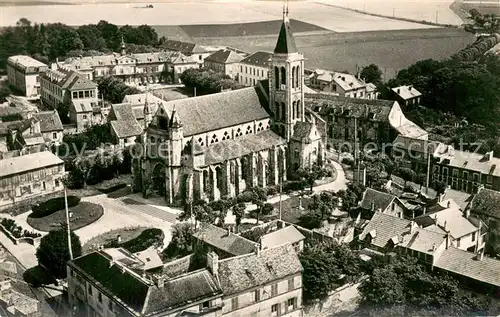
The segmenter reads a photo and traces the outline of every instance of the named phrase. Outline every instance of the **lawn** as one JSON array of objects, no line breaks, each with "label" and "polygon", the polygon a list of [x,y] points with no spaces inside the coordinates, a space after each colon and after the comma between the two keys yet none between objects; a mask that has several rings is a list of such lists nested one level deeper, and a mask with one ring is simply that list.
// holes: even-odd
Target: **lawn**
[{"label": "lawn", "polygon": [[181,99],[194,96],[193,95],[193,91],[190,90],[185,88],[178,87],[174,88],[165,88],[155,89],[154,91],[154,95],[161,97],[165,100],[174,100]]},{"label": "lawn", "polygon": [[98,236],[91,239],[83,245],[82,250],[83,254],[96,250],[97,246],[104,245],[116,240],[118,235],[121,235],[122,243],[129,241],[138,237],[147,227],[136,227],[134,228],[125,228],[113,230],[104,233]]},{"label": "lawn", "polygon": [[[69,208],[70,213],[72,213],[72,217],[70,219],[70,226],[72,230],[75,230],[86,226],[98,220],[103,214],[103,207],[97,204],[86,202],[80,202],[77,206]],[[64,209],[63,209],[41,218],[33,218],[28,215],[27,221],[29,225],[38,230],[47,232],[53,230],[60,228],[62,223],[66,223],[66,214]]]},{"label": "lawn", "polygon": [[[282,201],[282,220],[292,223],[297,224],[300,222],[299,219],[300,217],[308,212],[307,208],[311,200],[310,198],[302,198],[302,206],[305,210],[301,210],[298,208],[299,204],[299,196],[295,196]],[[279,202],[274,204],[275,212],[279,214]]]}]

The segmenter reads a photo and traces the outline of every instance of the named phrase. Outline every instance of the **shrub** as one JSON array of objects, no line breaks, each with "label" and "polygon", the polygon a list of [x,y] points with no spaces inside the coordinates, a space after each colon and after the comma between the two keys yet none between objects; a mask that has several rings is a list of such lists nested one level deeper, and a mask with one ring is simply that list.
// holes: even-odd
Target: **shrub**
[{"label": "shrub", "polygon": [[354,164],[354,160],[350,158],[345,157],[345,159],[344,157],[341,161],[341,163],[346,165],[353,166]]},{"label": "shrub", "polygon": [[253,193],[250,191],[244,191],[244,192],[239,195],[238,194],[237,200],[238,202],[242,202],[247,203],[251,202],[253,198]]},{"label": "shrub", "polygon": [[300,181],[285,181],[282,186],[283,192],[288,193],[292,191],[301,190],[302,190],[306,187],[305,186],[304,182]]},{"label": "shrub", "polygon": [[[65,208],[65,201],[64,197],[59,197],[50,199],[35,206],[32,209],[33,212],[31,213],[30,217],[35,218],[42,218]],[[80,197],[76,196],[67,196],[68,208],[74,207],[74,206],[78,205],[80,201]]]},{"label": "shrub", "polygon": [[267,195],[269,196],[273,196],[278,194],[279,192],[279,185],[275,186],[273,185],[266,187]]},{"label": "shrub", "polygon": [[116,191],[123,188],[127,187],[127,184],[125,183],[119,183],[121,184],[117,184],[105,187],[99,187],[98,190],[103,193],[106,194]]}]

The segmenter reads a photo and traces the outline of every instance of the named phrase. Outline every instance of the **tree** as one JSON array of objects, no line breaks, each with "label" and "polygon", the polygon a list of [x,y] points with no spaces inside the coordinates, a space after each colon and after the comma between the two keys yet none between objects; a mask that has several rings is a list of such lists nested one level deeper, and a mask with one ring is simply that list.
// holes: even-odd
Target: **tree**
[{"label": "tree", "polygon": [[344,275],[348,278],[355,278],[359,273],[359,263],[358,256],[345,245],[338,245],[333,243],[323,242],[313,245],[307,244],[299,256],[303,269],[302,277],[304,292],[304,300],[308,302],[318,299],[322,299],[326,297],[329,292],[342,284],[340,278]]},{"label": "tree", "polygon": [[323,177],[327,176],[328,173],[326,169],[317,165],[313,165],[312,167],[308,168],[300,168],[297,172],[298,177],[303,181],[310,186],[310,189],[312,192],[315,181]]},{"label": "tree", "polygon": [[373,64],[370,64],[370,65],[363,67],[360,74],[361,78],[365,80],[368,83],[372,83],[377,86],[379,86],[382,82],[382,72],[377,65]]},{"label": "tree", "polygon": [[365,188],[362,184],[358,183],[349,183],[346,190],[341,190],[336,193],[340,198],[342,202],[342,210],[349,211],[357,206],[359,201],[360,201],[365,190]]},{"label": "tree", "polygon": [[126,95],[133,94],[142,93],[138,88],[132,87],[127,86],[124,82],[117,78],[110,76],[105,76],[97,80],[98,90],[104,95],[104,99],[112,103],[121,103]]},{"label": "tree", "polygon": [[249,190],[252,194],[252,203],[256,205],[257,207],[256,212],[255,210],[256,220],[257,225],[259,222],[260,216],[266,214],[266,213],[272,211],[272,209],[269,211],[269,207],[268,206],[265,210],[264,208],[266,204],[267,198],[267,193],[265,189],[260,187],[254,187]]},{"label": "tree", "polygon": [[328,218],[331,213],[337,206],[338,202],[338,198],[331,193],[327,192],[323,192],[318,195],[314,195],[312,201],[308,206],[310,212],[300,217],[300,225],[308,229],[313,229],[321,227],[323,221]]},{"label": "tree", "polygon": [[0,103],[6,102],[7,101],[6,97],[10,96],[12,92],[11,91],[8,87],[4,86],[3,86],[1,87],[0,88]]},{"label": "tree", "polygon": [[193,240],[194,226],[189,223],[177,223],[172,226],[172,238],[170,242],[163,252],[166,257],[171,259],[176,258],[182,257],[190,254],[193,250]]},{"label": "tree", "polygon": [[397,172],[397,173],[405,182],[404,186],[406,187],[408,180],[409,182],[413,182],[416,180],[417,176],[416,172],[409,168],[400,168]]},{"label": "tree", "polygon": [[198,222],[214,224],[217,217],[217,215],[211,207],[204,201],[199,201],[194,204],[190,204],[188,210],[184,210],[179,216],[179,220],[184,221],[182,220],[193,219],[195,220],[195,230],[197,227]]},{"label": "tree", "polygon": [[236,232],[240,231],[239,230],[239,227],[243,218],[245,213],[246,207],[245,203],[241,202],[234,205],[232,210],[235,217],[236,227]]},{"label": "tree", "polygon": [[234,80],[227,76],[209,69],[193,69],[188,69],[181,74],[180,77],[181,81],[185,86],[193,89],[196,88],[198,94],[208,94],[215,93],[219,92],[224,89],[238,89],[243,87]]},{"label": "tree", "polygon": [[[36,252],[36,256],[40,265],[42,265],[48,269],[56,278],[65,278],[67,274],[66,267],[66,263],[70,258],[68,246],[67,228],[51,231],[41,239],[40,245]],[[71,242],[73,258],[80,257],[82,250],[82,248],[79,237],[73,232],[71,232]]]}]

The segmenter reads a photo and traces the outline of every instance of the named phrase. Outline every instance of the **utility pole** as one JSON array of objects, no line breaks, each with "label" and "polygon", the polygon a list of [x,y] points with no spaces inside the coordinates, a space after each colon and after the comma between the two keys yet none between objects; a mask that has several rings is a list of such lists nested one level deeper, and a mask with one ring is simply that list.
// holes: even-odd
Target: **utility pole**
[{"label": "utility pole", "polygon": [[436,12],[436,25],[438,22],[438,14],[439,14],[437,10]]},{"label": "utility pole", "polygon": [[197,90],[195,85],[194,87],[194,97],[198,96],[197,95]]},{"label": "utility pole", "polygon": [[395,8],[393,6],[393,19],[395,16]]},{"label": "utility pole", "polygon": [[71,241],[71,236],[70,227],[69,214],[67,198],[67,195],[66,184],[64,184],[64,192],[65,206],[66,218],[67,232],[68,246],[69,250],[70,260],[73,260],[73,255]]}]

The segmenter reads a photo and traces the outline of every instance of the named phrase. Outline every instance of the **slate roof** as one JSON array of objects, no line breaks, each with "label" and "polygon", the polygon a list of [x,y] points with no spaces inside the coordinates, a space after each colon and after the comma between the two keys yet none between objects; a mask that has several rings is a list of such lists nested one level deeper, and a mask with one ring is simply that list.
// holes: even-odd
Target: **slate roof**
[{"label": "slate roof", "polygon": [[363,194],[363,197],[360,203],[360,207],[366,210],[371,210],[373,203],[374,211],[380,210],[384,211],[391,203],[396,197],[396,196],[383,192],[375,190],[371,188],[367,188]]},{"label": "slate roof", "polygon": [[227,160],[238,158],[251,153],[258,152],[276,145],[282,145],[286,144],[286,140],[270,130],[266,130],[253,134],[249,134],[233,139],[226,140],[215,143],[202,149],[205,154],[205,165],[214,165],[212,164],[223,162]]},{"label": "slate roof", "polygon": [[273,54],[269,52],[262,51],[258,51],[243,59],[240,63],[248,65],[256,66],[265,68],[269,68],[270,64],[270,60]]},{"label": "slate roof", "polygon": [[[434,252],[432,247],[439,247],[445,240],[445,235],[432,231],[420,228],[418,228],[416,224],[411,221],[379,212],[376,212],[359,237],[360,240],[365,240],[366,236],[371,233],[375,233],[375,236],[372,240],[371,244],[381,248],[391,247],[394,244],[388,243],[396,239],[399,246],[420,252],[430,254]],[[414,229],[412,234],[411,232],[411,227],[413,223]]]},{"label": "slate roof", "polygon": [[69,70],[64,68],[60,68],[56,70],[49,69],[41,73],[40,76],[56,84],[63,89],[76,90],[93,89],[97,88],[97,84],[90,80],[84,75],[80,73],[73,70]]},{"label": "slate roof", "polygon": [[211,224],[202,224],[200,228],[192,235],[202,241],[206,243],[232,255],[241,255],[250,253],[254,252],[258,244],[254,242],[233,233],[228,233],[228,230],[215,226]]},{"label": "slate roof", "polygon": [[196,97],[180,99],[172,101],[166,101],[162,105],[167,114],[171,114],[174,106],[183,124],[185,137],[236,125],[257,120],[269,118],[269,114],[263,106],[266,105],[265,99],[257,87],[250,87],[237,90],[218,93]]},{"label": "slate roof", "polygon": [[207,51],[204,47],[194,43],[178,41],[176,40],[166,40],[162,45],[162,47],[168,50],[177,51],[179,51],[185,54],[189,54],[206,52]]},{"label": "slate roof", "polygon": [[297,243],[304,240],[305,236],[292,225],[286,227],[267,234],[261,237],[261,246],[263,250],[267,249],[271,249],[275,247],[284,245],[288,243],[293,244]]},{"label": "slate roof", "polygon": [[500,192],[484,188],[482,188],[473,197],[469,207],[471,214],[480,216],[481,215],[488,216],[500,219]]},{"label": "slate roof", "polygon": [[443,153],[437,153],[436,156],[441,158],[441,162],[445,159],[449,159],[450,161],[447,165],[458,168],[463,169],[475,171],[485,175],[491,175],[495,176],[500,177],[500,158],[493,157],[490,153],[490,159],[485,159],[485,155],[453,149],[452,151],[445,154]]},{"label": "slate roof", "polygon": [[120,121],[132,121],[136,120],[135,114],[133,110],[132,105],[128,103],[122,103],[120,104],[112,104],[111,107],[110,114],[112,115],[112,119]]},{"label": "slate roof", "polygon": [[93,281],[126,304],[137,312],[141,312],[145,305],[149,289],[149,285],[128,270],[123,270],[117,265],[110,265],[110,259],[99,252],[94,252],[82,256],[73,260],[68,263],[71,267],[76,268],[83,273]]},{"label": "slate roof", "polygon": [[357,117],[367,118],[376,121],[388,122],[391,109],[395,102],[393,101],[378,99],[371,100],[367,99],[360,99],[338,96],[322,93],[317,93],[313,94],[305,93],[305,100],[306,106],[322,116],[327,116],[331,114],[338,116]]},{"label": "slate roof", "polygon": [[393,142],[393,146],[399,148],[416,152],[425,153],[429,152],[429,153],[433,154],[435,150],[436,150],[440,143],[436,141],[430,141],[430,140],[411,138],[399,134]]},{"label": "slate roof", "polygon": [[443,196],[443,200],[452,199],[457,203],[461,210],[465,210],[467,206],[472,199],[472,195],[470,194],[449,188],[446,188]]},{"label": "slate roof", "polygon": [[276,281],[282,280],[290,276],[298,274],[302,271],[302,267],[298,257],[290,243],[273,249],[262,250],[259,255],[254,253],[241,256],[224,259],[219,261],[219,278],[221,287],[225,296],[234,294]]},{"label": "slate roof", "polygon": [[10,158],[0,160],[0,177],[6,177],[11,175],[18,174],[33,170],[59,165],[63,165],[64,162],[58,157],[49,151],[43,151],[36,153]]},{"label": "slate roof", "polygon": [[221,49],[217,51],[216,51],[206,58],[205,57],[205,61],[209,61],[222,64],[227,64],[240,62],[243,58],[242,56],[238,54],[231,50],[225,49]]},{"label": "slate roof", "polygon": [[114,132],[118,138],[127,138],[132,136],[136,136],[140,135],[143,131],[143,130],[137,121],[135,119],[133,120],[127,120],[129,121],[121,120],[120,121],[116,120],[110,121],[111,126]]},{"label": "slate roof", "polygon": [[482,260],[477,260],[475,254],[452,246],[442,253],[435,264],[435,266],[441,269],[455,273],[460,275],[498,287],[500,287],[500,261],[485,256]]},{"label": "slate roof", "polygon": [[406,85],[408,86],[401,86],[393,88],[392,87],[392,91],[401,97],[402,99],[407,100],[413,98],[418,97],[422,95],[419,91],[412,86],[410,85]]},{"label": "slate roof", "polygon": [[63,131],[63,126],[58,113],[56,112],[58,111],[43,111],[45,112],[41,112],[33,114],[33,115],[40,123],[40,129],[42,133],[47,132],[59,131]]},{"label": "slate roof", "polygon": [[185,305],[201,299],[214,297],[216,295],[221,294],[221,290],[208,270],[203,269],[201,270],[187,273],[165,281],[163,288],[159,288],[156,286],[151,286],[147,300],[147,304],[144,313],[146,315],[150,315]]},{"label": "slate roof", "polygon": [[281,27],[276,45],[273,53],[281,54],[285,54],[296,53],[297,49],[293,35],[293,33],[291,29],[290,22],[287,15],[285,15]]}]

